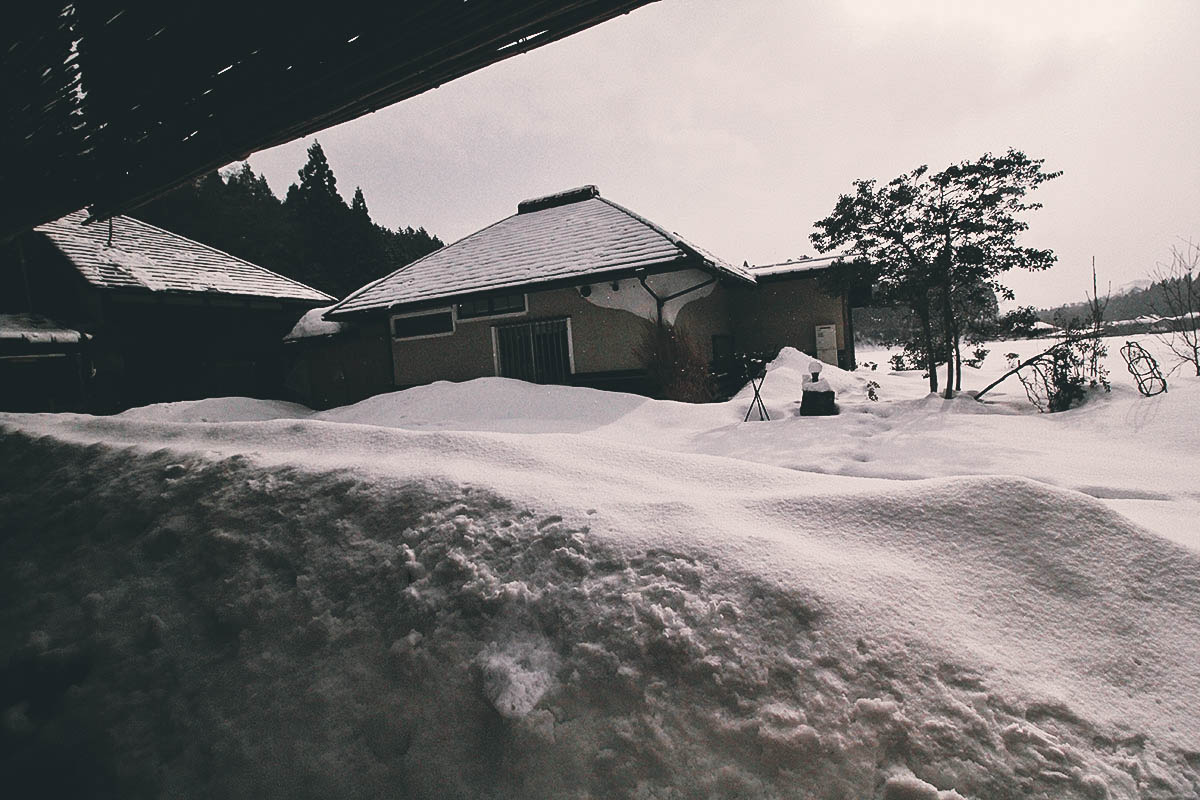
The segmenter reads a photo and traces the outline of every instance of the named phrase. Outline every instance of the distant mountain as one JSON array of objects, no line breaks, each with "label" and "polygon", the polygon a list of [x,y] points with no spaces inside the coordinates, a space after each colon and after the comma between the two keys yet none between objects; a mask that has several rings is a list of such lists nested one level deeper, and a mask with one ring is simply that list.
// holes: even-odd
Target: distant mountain
[{"label": "distant mountain", "polygon": [[1123,284],[1114,291],[1114,295],[1120,295],[1129,294],[1136,291],[1143,291],[1149,289],[1155,282],[1150,279],[1139,279]]}]

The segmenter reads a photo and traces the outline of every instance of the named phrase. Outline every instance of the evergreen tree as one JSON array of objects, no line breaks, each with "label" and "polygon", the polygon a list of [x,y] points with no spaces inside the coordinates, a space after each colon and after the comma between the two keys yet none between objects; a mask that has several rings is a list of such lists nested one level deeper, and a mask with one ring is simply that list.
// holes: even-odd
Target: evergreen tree
[{"label": "evergreen tree", "polygon": [[353,235],[350,210],[338,193],[336,179],[320,144],[316,140],[307,150],[307,161],[298,172],[299,183],[291,185],[284,206],[296,225],[306,263],[301,268],[311,276],[311,284],[338,297],[343,296],[357,287],[358,271],[362,255],[351,242]]},{"label": "evergreen tree", "polygon": [[1015,267],[1033,270],[1047,269],[1056,259],[1051,251],[1019,246],[1016,239],[1028,226],[1020,215],[1041,205],[1024,201],[1027,193],[1060,174],[1042,171],[1043,162],[1011,149],[999,157],[988,153],[973,161],[960,162],[934,174],[924,165],[881,186],[874,180],[855,180],[854,193],[840,196],[831,215],[817,222],[812,241],[821,252],[849,247],[861,260],[851,266],[850,274],[860,282],[873,284],[882,298],[909,306],[920,320],[922,345],[932,393],[938,390],[936,370],[938,353],[944,354],[947,362],[946,397],[951,397],[961,377],[960,345],[968,325],[964,313],[973,306],[972,298],[987,299],[979,290],[982,286],[1009,300],[1013,293],[999,281],[1001,274]]},{"label": "evergreen tree", "polygon": [[[336,178],[318,141],[314,141],[307,151],[308,159],[298,173],[300,179],[295,198],[302,206],[325,209],[338,207],[345,208],[345,203],[337,191]],[[289,189],[289,199],[293,198]]]},{"label": "evergreen tree", "polygon": [[370,218],[364,197],[362,192],[361,187],[356,187],[351,206],[351,212],[357,217],[365,220],[369,222]]},{"label": "evergreen tree", "polygon": [[274,195],[265,179],[245,163],[222,174],[211,172],[174,190],[139,208],[136,216],[161,227],[205,243],[339,297],[393,271],[443,245],[422,228],[389,230],[372,222],[362,190],[357,187],[349,207],[337,192],[336,178],[319,143],[309,148],[307,161],[298,173],[299,181],[291,185],[283,203]]},{"label": "evergreen tree", "polygon": [[254,173],[248,162],[243,162],[239,170],[229,173],[226,184],[231,196],[239,196],[254,204],[264,203],[279,204],[278,200],[271,191],[264,176]]}]

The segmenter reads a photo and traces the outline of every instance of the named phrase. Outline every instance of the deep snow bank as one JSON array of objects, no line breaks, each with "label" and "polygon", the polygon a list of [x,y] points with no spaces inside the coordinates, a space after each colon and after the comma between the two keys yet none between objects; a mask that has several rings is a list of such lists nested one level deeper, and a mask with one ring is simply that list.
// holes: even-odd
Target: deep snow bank
[{"label": "deep snow bank", "polygon": [[1200,788],[1200,648],[1200,558],[1137,530],[1091,498],[1018,479],[974,478],[900,484],[808,475],[720,458],[662,453],[582,437],[408,432],[308,420],[192,426],[129,419],[27,418],[0,439],[0,517],[6,524],[0,559],[0,662],[4,671],[3,781],[21,794],[204,797],[956,797],[1188,797]]},{"label": "deep snow bank", "polygon": [[307,407],[296,403],[276,400],[265,400],[243,397],[222,397],[197,400],[158,403],[127,410],[116,416],[125,419],[153,422],[204,422],[266,421],[265,420],[308,417],[314,412]]}]

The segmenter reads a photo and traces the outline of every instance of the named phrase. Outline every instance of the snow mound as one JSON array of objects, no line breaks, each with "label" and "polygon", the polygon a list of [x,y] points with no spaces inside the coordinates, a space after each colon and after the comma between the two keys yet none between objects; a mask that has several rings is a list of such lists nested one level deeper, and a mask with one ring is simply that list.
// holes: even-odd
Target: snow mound
[{"label": "snow mound", "polygon": [[[313,419],[419,430],[472,430],[523,433],[602,433],[607,437],[672,446],[678,443],[670,431],[698,431],[741,422],[753,393],[748,385],[727,403],[700,405],[650,399],[642,396],[580,387],[538,385],[506,378],[484,378],[458,383],[444,381],[376,396],[347,407],[332,409],[315,415]],[[797,411],[811,358],[792,348],[784,348],[769,366],[762,393],[773,419],[791,416]],[[835,392],[865,396],[866,378],[825,364],[823,374]]]},{"label": "snow mound", "polygon": [[[1196,536],[1199,378],[1173,376],[1169,394],[1139,398],[1110,344],[1114,390],[1064,414],[1036,415],[1018,384],[996,387],[989,403],[929,396],[920,374],[822,370],[838,393],[839,417],[794,416],[809,358],[786,349],[771,366],[762,390],[773,420],[742,424],[750,394],[707,407],[496,379],[421,387],[317,415],[297,406],[234,398],[153,406],[112,417],[0,414],[0,784],[17,797],[768,797],[956,800],[960,798],[1180,798],[1200,795],[1200,540]],[[1003,352],[1043,344],[1002,343],[963,383],[976,389],[1004,373]]]},{"label": "snow mound", "polygon": [[124,419],[151,422],[202,423],[262,421],[277,419],[303,418],[313,414],[312,410],[300,404],[277,400],[265,400],[243,397],[225,397],[161,403],[130,409],[116,416]]},{"label": "snow mound", "polygon": [[[798,414],[802,395],[811,377],[810,366],[814,358],[792,347],[784,347],[767,367],[767,373],[761,387],[762,397],[772,420],[778,420]],[[820,376],[824,384],[835,393],[835,400],[840,404],[848,400],[852,402],[865,401],[868,377],[827,364],[822,364]],[[753,397],[753,388],[748,383],[727,403],[743,410],[736,420],[740,421]]]},{"label": "snow mound", "polygon": [[[802,379],[810,374],[810,366],[816,359],[792,347],[783,347],[773,361],[767,367],[769,380],[773,383],[781,383],[790,387],[794,386],[793,391],[802,391]],[[820,373],[821,378],[827,381],[835,393],[862,393],[867,379],[856,372],[844,370],[836,366],[822,363]]]},{"label": "snow mound", "polygon": [[523,433],[562,432],[581,432],[612,421],[651,401],[641,396],[577,387],[539,385],[507,378],[481,378],[461,383],[443,381],[375,396],[346,407],[332,409],[315,415],[314,419],[389,427],[446,430],[491,430]]},{"label": "snow mound", "polygon": [[1200,658],[1200,556],[1142,532],[1092,497],[1019,478],[987,476],[898,483],[805,474],[726,458],[668,453],[584,436],[408,431],[311,419],[201,426],[63,417],[31,420],[0,438],[0,514],[7,534],[0,544],[0,660],[6,681],[4,782],[20,796],[426,797],[1169,798],[1192,796],[1200,784]]}]

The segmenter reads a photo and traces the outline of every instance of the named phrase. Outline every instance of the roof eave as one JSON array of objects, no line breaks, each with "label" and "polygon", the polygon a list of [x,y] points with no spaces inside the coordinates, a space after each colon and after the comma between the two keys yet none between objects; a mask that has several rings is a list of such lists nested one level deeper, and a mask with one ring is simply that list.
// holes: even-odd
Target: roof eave
[{"label": "roof eave", "polygon": [[142,286],[111,286],[88,281],[88,285],[97,291],[110,295],[136,295],[165,300],[169,298],[189,298],[235,300],[250,302],[272,302],[290,304],[301,304],[316,308],[323,303],[328,303],[330,298],[305,298],[217,291],[195,291],[176,289],[154,289]]},{"label": "roof eave", "polygon": [[640,274],[657,274],[691,268],[700,269],[716,274],[717,278],[738,277],[718,268],[702,257],[686,255],[670,261],[632,267],[625,267],[548,280],[508,284],[402,302],[374,305],[370,307],[340,311],[336,305],[321,318],[332,321],[350,319],[402,309],[436,308],[455,304],[470,298],[504,292],[520,291],[526,293],[575,287],[590,284],[636,277]]},{"label": "roof eave", "polygon": [[803,279],[816,277],[832,269],[833,265],[827,265],[821,267],[811,268],[802,270],[782,271],[756,274],[755,277],[758,282],[770,282],[782,279]]}]

